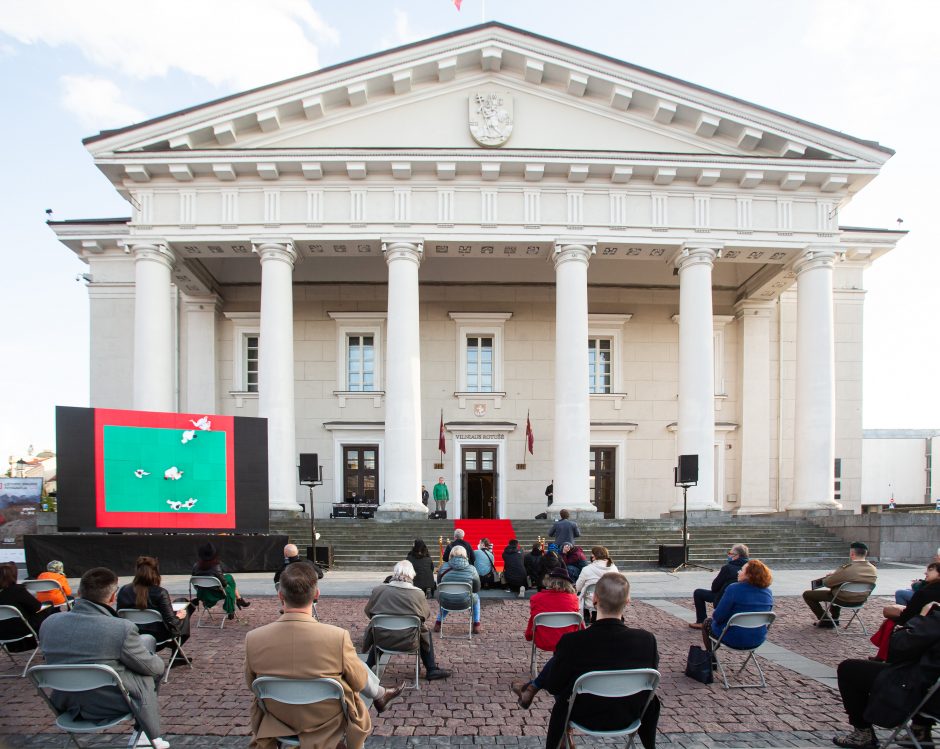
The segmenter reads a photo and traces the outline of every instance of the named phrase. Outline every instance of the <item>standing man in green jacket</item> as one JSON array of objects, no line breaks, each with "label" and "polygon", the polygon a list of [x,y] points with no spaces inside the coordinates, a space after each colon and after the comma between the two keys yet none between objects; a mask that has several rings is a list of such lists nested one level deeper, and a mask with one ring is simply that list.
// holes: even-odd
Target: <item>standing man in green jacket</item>
[{"label": "standing man in green jacket", "polygon": [[433,496],[436,506],[436,511],[439,513],[446,511],[446,505],[449,500],[449,492],[443,476],[440,476],[438,482],[433,489]]}]

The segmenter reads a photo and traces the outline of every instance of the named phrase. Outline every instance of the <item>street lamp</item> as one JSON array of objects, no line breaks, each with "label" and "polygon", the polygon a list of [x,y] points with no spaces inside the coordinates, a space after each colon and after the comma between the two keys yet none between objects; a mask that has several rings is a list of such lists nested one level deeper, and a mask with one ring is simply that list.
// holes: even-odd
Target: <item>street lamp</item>
[{"label": "street lamp", "polygon": [[16,463],[17,470],[19,471],[19,477],[24,479],[27,463],[20,458]]}]

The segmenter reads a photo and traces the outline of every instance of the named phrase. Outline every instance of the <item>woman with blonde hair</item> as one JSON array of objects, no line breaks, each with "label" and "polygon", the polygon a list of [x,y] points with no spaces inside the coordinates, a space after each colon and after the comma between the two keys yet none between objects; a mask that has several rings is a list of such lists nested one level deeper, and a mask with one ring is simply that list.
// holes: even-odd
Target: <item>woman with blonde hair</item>
[{"label": "woman with blonde hair", "polygon": [[619,572],[617,567],[610,558],[608,550],[605,546],[593,546],[591,550],[591,563],[582,569],[575,584],[576,591],[579,597],[583,614],[585,621],[593,621],[596,616],[591,599],[585,596],[585,591],[588,586],[594,584],[605,574],[612,572]]}]

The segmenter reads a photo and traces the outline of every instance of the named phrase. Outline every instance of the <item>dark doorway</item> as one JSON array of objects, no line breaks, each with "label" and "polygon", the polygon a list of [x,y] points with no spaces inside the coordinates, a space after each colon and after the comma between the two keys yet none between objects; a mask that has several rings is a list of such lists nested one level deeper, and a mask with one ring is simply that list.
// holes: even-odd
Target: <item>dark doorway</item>
[{"label": "dark doorway", "polygon": [[483,448],[467,448],[463,449],[462,492],[462,505],[461,516],[465,518],[478,519],[498,519],[497,493],[496,448],[485,447]]},{"label": "dark doorway", "polygon": [[590,482],[591,500],[595,505],[597,510],[603,513],[606,519],[614,518],[615,514],[615,448],[591,447],[590,452]]},{"label": "dark doorway", "polygon": [[344,477],[344,501],[357,500],[371,504],[377,504],[379,495],[378,478],[378,445],[368,445],[364,446],[343,446]]}]

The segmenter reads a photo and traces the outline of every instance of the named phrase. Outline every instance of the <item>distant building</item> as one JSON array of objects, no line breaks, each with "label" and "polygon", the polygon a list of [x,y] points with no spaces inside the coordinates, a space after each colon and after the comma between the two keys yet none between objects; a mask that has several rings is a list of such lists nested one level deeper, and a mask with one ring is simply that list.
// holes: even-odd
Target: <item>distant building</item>
[{"label": "distant building", "polygon": [[933,506],[940,493],[940,481],[933,467],[940,467],[940,430],[904,429],[867,429],[863,433],[862,505],[888,505],[892,496],[898,506],[923,505]]},{"label": "distant building", "polygon": [[[531,517],[545,509],[544,487],[554,478],[555,506],[620,518],[656,516],[682,504],[671,473],[679,454],[699,455],[699,483],[689,491],[690,508],[752,512],[862,505],[862,331],[865,269],[897,244],[903,232],[839,226],[838,211],[874,178],[893,152],[886,147],[598,54],[495,22],[370,56],[85,139],[95,163],[133,208],[132,218],[49,222],[61,241],[90,265],[92,406],[262,416],[269,420],[270,508],[295,511],[308,498],[297,477],[298,453],[318,453],[326,483],[316,492],[320,517],[334,501],[360,496],[383,504],[380,512],[425,512],[419,489],[443,475],[450,487],[452,517]],[[534,453],[523,463],[526,417],[534,427]],[[446,449],[443,469],[436,468],[441,417]]]}]

